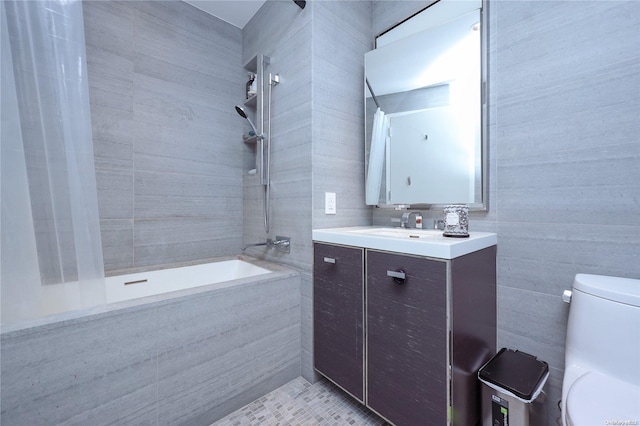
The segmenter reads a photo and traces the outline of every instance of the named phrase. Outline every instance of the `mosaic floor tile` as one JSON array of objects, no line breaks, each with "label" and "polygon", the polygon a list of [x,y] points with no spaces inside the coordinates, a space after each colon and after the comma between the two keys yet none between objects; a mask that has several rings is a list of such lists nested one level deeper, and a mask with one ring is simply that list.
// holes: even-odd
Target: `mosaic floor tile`
[{"label": "mosaic floor tile", "polygon": [[388,424],[327,380],[321,380],[315,383],[311,384],[301,377],[299,377],[216,422],[212,426],[338,426],[342,425],[363,426],[382,426]]}]

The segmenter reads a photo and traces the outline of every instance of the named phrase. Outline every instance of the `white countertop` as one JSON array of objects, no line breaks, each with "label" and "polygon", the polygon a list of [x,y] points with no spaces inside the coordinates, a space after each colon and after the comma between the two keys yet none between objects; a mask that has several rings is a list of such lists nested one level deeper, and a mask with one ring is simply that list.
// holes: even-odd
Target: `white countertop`
[{"label": "white countertop", "polygon": [[409,229],[393,227],[360,226],[362,227],[353,227],[318,229],[312,230],[312,237],[314,241],[374,249],[444,259],[453,259],[497,244],[497,237],[496,233],[476,232],[470,232],[468,238],[450,237],[445,237],[442,230]]}]

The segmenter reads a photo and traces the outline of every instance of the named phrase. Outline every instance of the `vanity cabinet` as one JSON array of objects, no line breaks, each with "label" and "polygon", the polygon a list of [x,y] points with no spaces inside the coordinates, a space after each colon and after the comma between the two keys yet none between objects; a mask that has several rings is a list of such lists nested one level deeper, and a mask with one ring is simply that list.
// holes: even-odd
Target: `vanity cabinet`
[{"label": "vanity cabinet", "polygon": [[[314,353],[316,370],[346,390],[392,424],[399,426],[426,425],[475,425],[480,423],[480,386],[476,376],[479,369],[496,351],[496,245],[450,259],[444,259],[390,252],[384,250],[336,245],[316,242],[314,246]],[[337,260],[335,264],[325,262],[325,258]],[[363,393],[358,393],[361,383],[365,384]]]},{"label": "vanity cabinet", "polygon": [[329,378],[359,401],[364,403],[364,284],[364,250],[360,248],[353,248],[320,244],[315,243],[314,249],[314,366],[317,371]]}]

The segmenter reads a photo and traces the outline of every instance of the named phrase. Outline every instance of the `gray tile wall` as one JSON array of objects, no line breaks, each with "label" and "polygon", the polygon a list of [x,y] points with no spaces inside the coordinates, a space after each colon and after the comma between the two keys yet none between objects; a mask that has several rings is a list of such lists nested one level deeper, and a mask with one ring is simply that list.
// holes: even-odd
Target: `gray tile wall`
[{"label": "gray tile wall", "polygon": [[[551,401],[559,399],[567,309],[558,299],[562,289],[570,287],[574,273],[585,272],[637,277],[640,229],[638,195],[640,145],[638,39],[639,4],[635,2],[521,2],[489,2],[490,60],[489,212],[472,214],[471,230],[498,232],[499,345],[529,351],[552,364]],[[242,57],[228,79],[238,85],[237,94],[228,96],[229,112],[201,105],[204,101],[185,84],[186,99],[196,98],[193,105],[173,101],[181,82],[172,82],[164,88],[154,84],[157,76],[144,74],[135,80],[134,64],[137,60],[129,40],[139,18],[151,32],[154,20],[142,5],[131,9],[127,3],[88,6],[85,15],[98,14],[101,22],[116,20],[117,25],[94,25],[94,35],[87,29],[91,78],[104,78],[103,83],[92,85],[94,127],[103,234],[107,269],[133,265],[134,249],[143,260],[216,249],[218,243],[197,240],[199,235],[215,232],[216,217],[206,216],[199,201],[207,196],[207,172],[199,171],[203,186],[192,188],[182,180],[164,181],[162,174],[179,174],[183,163],[198,170],[193,154],[182,160],[169,159],[184,128],[194,130],[189,141],[205,133],[202,122],[187,126],[201,112],[221,114],[221,121],[236,122],[231,106],[242,98],[243,64],[258,52],[272,56],[272,71],[280,73],[283,83],[274,88],[273,145],[272,236],[292,236],[292,254],[278,256],[257,248],[251,253],[295,266],[303,271],[303,351],[310,351],[311,259],[311,228],[367,224],[370,214],[360,205],[364,195],[353,179],[362,172],[361,125],[352,110],[361,110],[362,49],[367,50],[364,34],[376,34],[428,5],[428,1],[374,1],[372,7],[365,2],[309,2],[303,11],[288,2],[269,1],[242,32]],[[235,165],[245,191],[236,212],[243,211],[242,232],[245,244],[266,239],[262,226],[262,188],[244,170],[253,162],[249,148],[242,148],[223,163]],[[140,84],[141,114],[154,136],[134,149],[134,140],[145,128],[134,130],[133,83]],[[323,211],[325,191],[337,192],[338,215],[328,218]],[[397,212],[373,210],[373,224],[389,225]],[[158,139],[166,148],[154,155],[147,150]],[[94,86],[112,88],[123,95],[115,98]],[[162,122],[151,118],[158,111],[172,112]],[[230,196],[226,207],[232,212],[238,201]],[[160,199],[156,190],[167,187],[168,197]],[[370,12],[370,29],[360,19]],[[437,212],[429,212],[425,221],[442,216]],[[168,243],[163,234],[182,236]],[[175,200],[184,188],[188,200]],[[139,160],[149,165],[137,173]],[[230,243],[237,253],[240,239]],[[230,130],[229,139],[237,139],[236,130]],[[235,220],[224,229],[237,229]],[[167,206],[154,213],[163,200]],[[557,415],[551,403],[551,420]],[[137,244],[144,237],[149,244]]]},{"label": "gray tile wall", "polygon": [[[640,22],[640,4],[636,2],[579,2],[493,1],[488,4],[490,40],[490,115],[489,213],[472,213],[470,230],[498,232],[498,345],[527,351],[551,364],[549,424],[555,424],[564,368],[564,347],[568,309],[560,297],[563,290],[570,288],[576,272],[632,277],[640,277],[640,106],[640,40],[637,29]],[[399,213],[375,211],[374,222],[390,226],[389,218]],[[434,212],[427,217],[439,217],[442,213]]]},{"label": "gray tile wall", "polygon": [[[291,254],[280,254],[261,248],[249,249],[246,253],[288,264],[301,270],[301,345],[302,353],[300,373],[309,380],[315,380],[310,348],[312,321],[309,301],[312,294],[312,244],[311,240],[312,218],[312,67],[313,55],[312,46],[314,6],[310,1],[303,11],[292,2],[267,1],[243,30],[243,57],[245,63],[258,54],[264,54],[270,57],[271,63],[267,71],[280,74],[281,83],[273,88],[271,183],[270,238],[279,235],[291,237]],[[256,177],[246,175],[244,179],[244,238],[246,243],[265,241],[267,237],[263,225],[263,189]]]},{"label": "gray tile wall", "polygon": [[2,396],[0,406],[3,424],[30,425],[103,425],[112,424],[161,425],[175,424],[208,425],[300,375],[300,276],[289,273],[282,277],[195,294],[171,300],[127,308],[2,334],[1,361]]},{"label": "gray tile wall", "polygon": [[[313,228],[367,225],[371,223],[372,211],[363,203],[364,195],[364,69],[363,62],[364,54],[373,48],[371,31],[372,5],[368,2],[348,2],[320,1],[314,3],[313,66],[313,145],[312,153],[313,173]],[[325,192],[336,192],[337,215],[325,215]]]},{"label": "gray tile wall", "polygon": [[270,231],[267,236],[263,226],[263,189],[256,176],[244,175],[244,239],[246,243],[264,242],[267,237],[286,236],[291,237],[291,254],[281,254],[260,247],[246,251],[252,255],[278,261],[309,272],[311,263],[311,244],[312,118],[312,25],[313,7],[309,2],[303,11],[292,2],[268,1],[245,27],[243,31],[243,62],[247,63],[256,54],[268,55],[272,61],[266,72],[280,74],[281,83],[272,89],[272,121]]},{"label": "gray tile wall", "polygon": [[96,171],[105,267],[107,271],[137,266],[162,264],[238,253],[242,242],[242,165],[241,120],[232,108],[244,95],[244,73],[241,60],[242,34],[240,30],[181,1],[125,2],[84,1],[84,13]]},{"label": "gray tile wall", "polygon": [[[319,1],[313,3],[313,98],[312,195],[312,228],[324,228],[346,226],[367,225],[371,223],[372,211],[364,202],[364,106],[363,93],[364,71],[363,63],[364,53],[372,48],[371,26],[372,12],[371,2],[349,2]],[[307,281],[303,278],[302,304],[303,324],[302,342],[303,366],[313,363],[313,340],[312,323],[313,301],[313,276]],[[336,215],[325,215],[325,192],[336,193]],[[310,379],[309,369],[303,370],[304,377]]]},{"label": "gray tile wall", "polygon": [[374,37],[389,29],[425,8],[435,2],[432,0],[373,0],[372,32]]},{"label": "gray tile wall", "polygon": [[498,345],[517,348],[532,353],[549,362],[552,368],[551,411],[557,415],[554,404],[560,397],[561,379],[564,366],[564,346],[568,306],[560,301],[562,290],[570,287],[576,272],[640,278],[638,258],[640,251],[640,42],[637,29],[640,22],[640,5],[636,2],[555,2],[543,4],[532,2],[492,2],[494,15],[495,71],[492,81],[495,98],[496,179],[497,183],[495,206],[499,246],[498,253]]},{"label": "gray tile wall", "polygon": [[[302,375],[313,381],[312,342],[312,249],[311,230],[317,227],[363,225],[371,223],[371,210],[360,201],[364,198],[363,163],[363,110],[362,90],[364,53],[371,48],[371,4],[367,2],[345,2],[323,1],[309,2],[303,11],[290,2],[268,1],[243,30],[243,60],[246,64],[257,53],[268,55],[272,62],[268,71],[280,74],[281,84],[273,88],[272,146],[271,229],[269,236],[283,235],[292,237],[291,254],[285,255],[259,248],[248,250],[253,255],[277,261],[299,268],[302,274],[302,351]],[[256,177],[247,175],[244,179],[244,238],[246,243],[264,241],[266,237],[262,222],[263,194]],[[324,215],[324,192],[337,192],[338,215]]]}]

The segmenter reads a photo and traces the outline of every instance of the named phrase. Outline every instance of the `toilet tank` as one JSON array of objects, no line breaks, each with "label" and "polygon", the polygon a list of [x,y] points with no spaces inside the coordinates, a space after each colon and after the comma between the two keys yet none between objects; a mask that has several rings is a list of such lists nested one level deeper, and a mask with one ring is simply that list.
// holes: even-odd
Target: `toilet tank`
[{"label": "toilet tank", "polygon": [[596,371],[636,385],[640,384],[640,280],[596,275],[578,274],[575,278],[571,299],[566,342],[565,369],[572,369],[585,372]]}]

